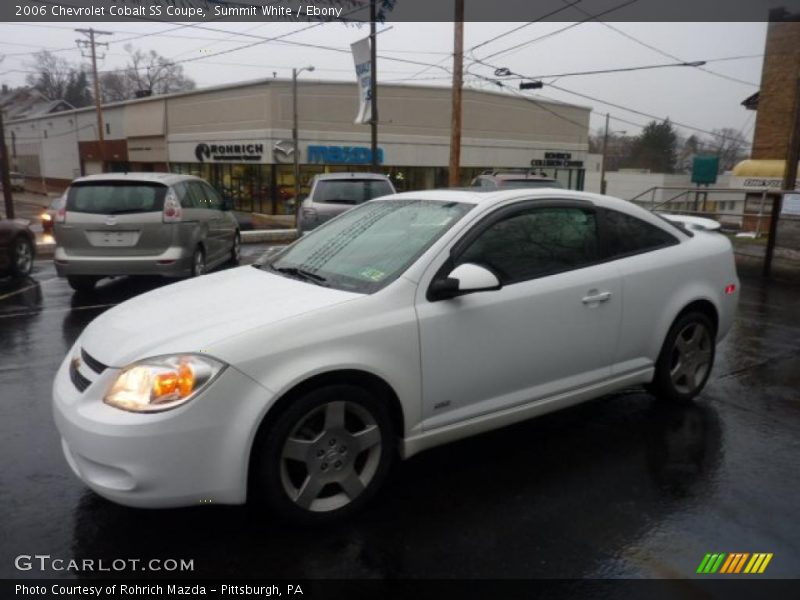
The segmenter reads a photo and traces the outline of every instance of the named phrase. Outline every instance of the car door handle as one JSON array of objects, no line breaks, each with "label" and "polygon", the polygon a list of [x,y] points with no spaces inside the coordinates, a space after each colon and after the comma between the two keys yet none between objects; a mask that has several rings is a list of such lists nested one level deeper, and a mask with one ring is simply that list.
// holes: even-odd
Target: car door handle
[{"label": "car door handle", "polygon": [[582,298],[582,302],[585,304],[595,304],[608,301],[611,296],[611,292],[607,291],[601,292],[597,290],[589,290],[588,295]]}]

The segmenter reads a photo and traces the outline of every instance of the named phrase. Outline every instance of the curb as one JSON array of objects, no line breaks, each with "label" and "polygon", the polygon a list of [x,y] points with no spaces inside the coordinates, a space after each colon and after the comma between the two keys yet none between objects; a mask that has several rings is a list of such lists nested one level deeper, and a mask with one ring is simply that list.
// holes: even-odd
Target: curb
[{"label": "curb", "polygon": [[288,243],[294,241],[297,237],[297,229],[281,229],[279,230],[249,230],[240,232],[242,243],[246,244],[251,243],[262,243],[266,242],[277,243]]},{"label": "curb", "polygon": [[53,256],[55,251],[56,244],[53,242],[37,242],[36,247],[36,259],[45,258],[49,258]]}]

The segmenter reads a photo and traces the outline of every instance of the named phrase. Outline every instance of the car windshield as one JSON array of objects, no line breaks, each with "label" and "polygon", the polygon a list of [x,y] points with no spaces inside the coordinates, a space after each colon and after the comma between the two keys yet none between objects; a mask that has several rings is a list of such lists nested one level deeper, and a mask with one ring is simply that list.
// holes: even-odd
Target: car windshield
[{"label": "car windshield", "polygon": [[315,187],[313,194],[313,201],[321,203],[360,204],[366,201],[380,196],[389,195],[395,193],[388,181],[377,179],[347,179],[345,180],[320,180]]},{"label": "car windshield", "polygon": [[66,210],[74,212],[101,214],[124,214],[150,212],[157,212],[162,210],[167,187],[163,185],[143,182],[113,181],[75,183],[68,191]]},{"label": "car windshield", "polygon": [[372,293],[383,287],[399,276],[426,250],[472,208],[471,204],[407,199],[396,199],[365,204],[346,213],[302,238],[259,268],[271,270],[312,283],[360,293]]},{"label": "car windshield", "polygon": [[558,181],[547,179],[505,179],[500,181],[499,186],[505,189],[543,188],[547,187],[552,188],[559,188],[563,187]]}]

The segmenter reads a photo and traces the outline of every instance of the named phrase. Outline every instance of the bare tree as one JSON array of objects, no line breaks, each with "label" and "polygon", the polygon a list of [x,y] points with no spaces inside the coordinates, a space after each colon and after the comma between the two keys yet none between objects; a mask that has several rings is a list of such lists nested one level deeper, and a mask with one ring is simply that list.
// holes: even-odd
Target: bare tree
[{"label": "bare tree", "polygon": [[719,166],[720,172],[731,170],[740,161],[746,158],[749,154],[748,149],[750,144],[741,132],[732,128],[723,128],[711,130],[713,135],[703,141],[702,146],[703,153],[719,156]]},{"label": "bare tree", "polygon": [[25,66],[35,72],[26,75],[27,84],[38,91],[46,97],[53,100],[62,99],[77,107],[85,106],[91,103],[91,96],[89,92],[88,77],[83,69],[48,51],[43,50],[32,55],[34,59]]},{"label": "bare tree", "polygon": [[130,45],[126,45],[125,49],[129,56],[128,65],[124,68],[103,73],[100,79],[104,101],[119,101],[136,97],[138,93],[164,94],[195,89],[195,82],[184,74],[182,66],[171,62],[165,57],[152,50],[146,52],[139,49],[135,49]]}]

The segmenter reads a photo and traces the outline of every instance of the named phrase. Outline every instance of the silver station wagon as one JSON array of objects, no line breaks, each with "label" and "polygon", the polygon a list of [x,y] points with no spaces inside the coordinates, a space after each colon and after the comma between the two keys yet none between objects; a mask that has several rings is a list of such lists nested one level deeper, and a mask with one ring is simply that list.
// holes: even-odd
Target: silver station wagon
[{"label": "silver station wagon", "polygon": [[134,275],[161,275],[170,277],[197,276],[227,261],[239,262],[240,236],[237,220],[220,194],[205,181],[197,177],[164,173],[110,173],[79,178],[73,181],[66,194],[66,201],[58,211],[55,221],[55,236],[57,245],[54,258],[58,275],[67,278],[71,287],[77,291],[91,291],[99,279],[109,276]]}]

